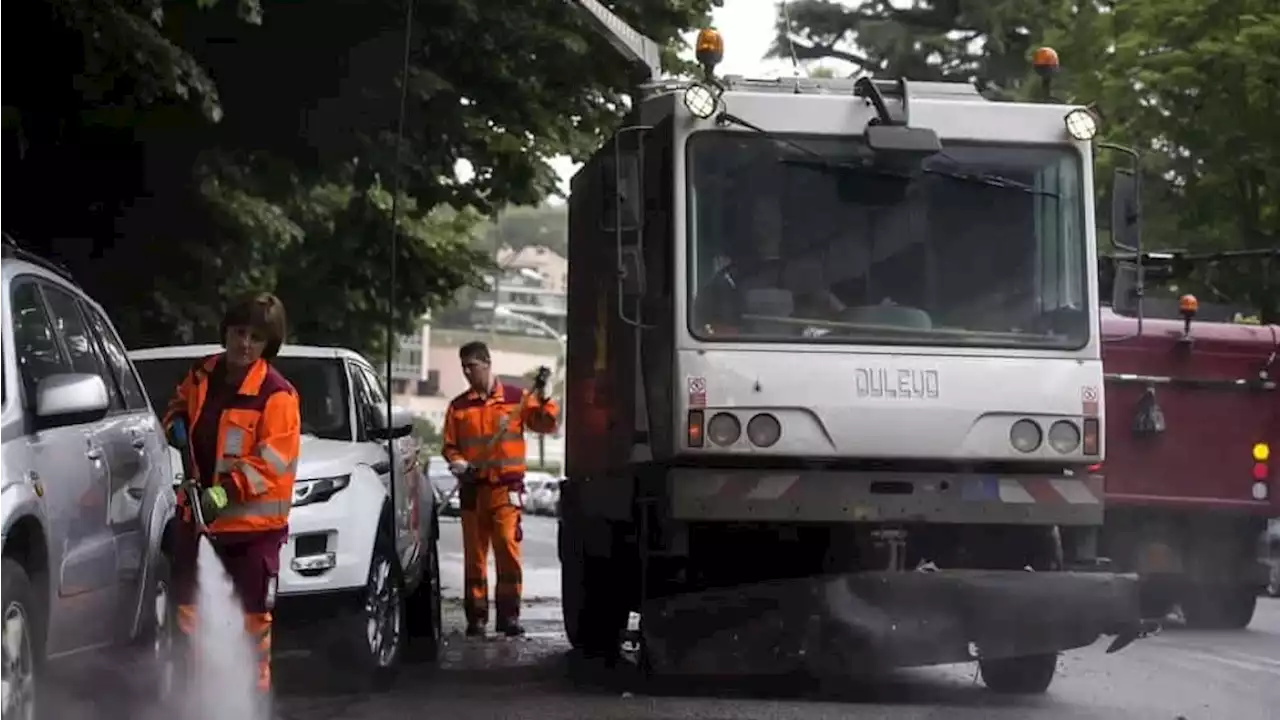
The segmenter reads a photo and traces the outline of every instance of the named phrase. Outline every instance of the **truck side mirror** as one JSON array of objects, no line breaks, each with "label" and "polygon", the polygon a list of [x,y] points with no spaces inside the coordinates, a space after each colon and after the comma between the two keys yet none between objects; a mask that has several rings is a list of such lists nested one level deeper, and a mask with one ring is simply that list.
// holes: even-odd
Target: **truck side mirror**
[{"label": "truck side mirror", "polygon": [[1122,250],[1137,253],[1141,253],[1141,213],[1138,178],[1134,170],[1127,168],[1117,168],[1113,174],[1111,205],[1111,240],[1114,246]]},{"label": "truck side mirror", "polygon": [[632,230],[637,227],[643,200],[641,181],[641,168],[638,154],[631,152],[623,152],[610,156],[606,156],[600,164],[603,208],[601,213],[603,230],[611,232],[621,229]]}]

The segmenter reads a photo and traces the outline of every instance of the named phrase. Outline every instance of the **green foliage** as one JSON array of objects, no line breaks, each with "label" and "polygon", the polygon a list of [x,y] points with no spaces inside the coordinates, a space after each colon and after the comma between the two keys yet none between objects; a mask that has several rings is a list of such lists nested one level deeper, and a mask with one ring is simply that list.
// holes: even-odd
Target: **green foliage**
[{"label": "green foliage", "polygon": [[442,446],[443,437],[434,424],[426,418],[419,417],[414,420],[413,429],[411,435],[420,443],[422,451],[432,455],[437,454]]},{"label": "green foliage", "polygon": [[[15,0],[5,10],[49,62],[31,63],[5,93],[5,172],[16,191],[6,195],[6,227],[40,251],[60,257],[118,319],[129,346],[211,340],[225,299],[245,289],[275,289],[288,306],[295,341],[341,344],[373,356],[379,355],[389,305],[401,330],[482,276],[486,259],[470,248],[485,216],[506,205],[535,206],[557,186],[548,159],[564,154],[582,159],[618,122],[630,84],[626,67],[565,0],[489,3],[472,0],[418,1],[409,56],[404,136],[397,145],[405,5],[400,2],[304,3],[263,0],[172,2],[133,0],[94,2]],[[668,70],[680,73],[681,32],[701,24],[718,0],[633,0],[614,9],[664,46]],[[396,295],[389,299],[390,199],[400,189]],[[460,158],[470,161],[475,175],[463,181],[453,171]]]}]

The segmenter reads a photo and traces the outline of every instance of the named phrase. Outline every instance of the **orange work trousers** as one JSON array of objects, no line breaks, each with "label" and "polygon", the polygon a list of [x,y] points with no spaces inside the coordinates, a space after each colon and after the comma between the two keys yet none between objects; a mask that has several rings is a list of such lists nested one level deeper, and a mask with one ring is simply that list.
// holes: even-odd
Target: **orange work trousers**
[{"label": "orange work trousers", "polygon": [[487,624],[489,616],[487,562],[489,551],[492,545],[496,569],[495,600],[498,621],[515,621],[519,617],[522,589],[521,541],[522,537],[521,521],[523,493],[518,486],[498,485],[474,481],[465,481],[459,484],[459,494],[464,550],[464,578],[466,589],[465,612],[468,623]]}]

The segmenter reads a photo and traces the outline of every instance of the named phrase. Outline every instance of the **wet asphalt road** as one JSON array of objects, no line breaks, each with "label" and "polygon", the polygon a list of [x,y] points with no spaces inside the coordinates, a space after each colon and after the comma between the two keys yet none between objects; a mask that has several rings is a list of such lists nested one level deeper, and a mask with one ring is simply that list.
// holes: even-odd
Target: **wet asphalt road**
[{"label": "wet asphalt road", "polygon": [[[604,719],[669,720],[816,720],[828,718],[984,720],[990,718],[1061,720],[1081,718],[1150,718],[1154,720],[1257,720],[1280,718],[1280,600],[1262,599],[1253,624],[1243,632],[1196,632],[1173,628],[1108,657],[1102,644],[1064,654],[1055,682],[1046,696],[1025,698],[998,697],[984,689],[972,664],[904,671],[872,684],[841,683],[839,687],[795,688],[750,681],[699,682],[696,687],[647,684],[629,668],[585,676],[568,652],[560,624],[554,519],[532,517],[525,519],[526,607],[524,611],[529,637],[523,641],[463,639],[460,634],[461,547],[457,520],[445,519],[441,553],[447,609],[447,641],[439,666],[408,665],[387,692],[350,694],[303,656],[279,659],[277,715],[281,720],[398,720],[405,718],[564,720]],[[54,716],[60,720],[148,719],[144,713],[118,711],[126,684],[101,680],[92,691],[80,686],[61,695],[76,701]]]}]

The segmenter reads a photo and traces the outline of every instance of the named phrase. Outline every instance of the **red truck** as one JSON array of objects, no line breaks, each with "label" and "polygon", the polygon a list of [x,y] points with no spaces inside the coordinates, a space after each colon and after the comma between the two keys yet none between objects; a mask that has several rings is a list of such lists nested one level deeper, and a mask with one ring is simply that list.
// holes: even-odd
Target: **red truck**
[{"label": "red truck", "polygon": [[[1106,436],[1106,514],[1099,540],[1099,557],[1109,557],[1113,570],[1138,573],[1142,580],[1142,600],[1145,617],[1162,617],[1178,606],[1190,627],[1243,628],[1251,621],[1259,592],[1268,584],[1268,569],[1256,552],[1269,518],[1280,517],[1280,477],[1270,453],[1280,445],[1280,393],[1277,384],[1280,326],[1265,323],[1265,314],[1255,309],[1198,302],[1191,294],[1179,297],[1174,287],[1194,258],[1174,253],[1143,253],[1113,260],[1103,273],[1104,299],[1110,287],[1111,304],[1102,307],[1103,357],[1108,413]],[[1280,274],[1279,249],[1230,258],[1202,257],[1199,261],[1270,264]],[[1143,258],[1140,275],[1135,257]]]}]

